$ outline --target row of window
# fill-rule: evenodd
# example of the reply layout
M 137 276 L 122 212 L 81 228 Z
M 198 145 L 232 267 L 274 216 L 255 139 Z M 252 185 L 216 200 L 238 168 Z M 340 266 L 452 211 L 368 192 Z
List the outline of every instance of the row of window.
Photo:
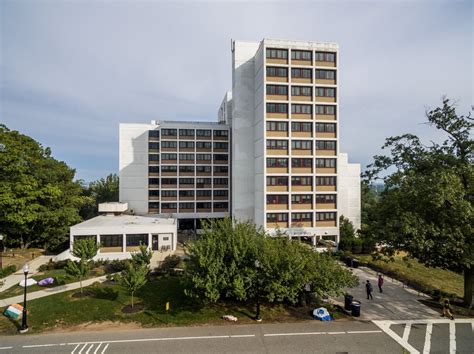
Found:
M 267 213 L 267 222 L 288 222 L 288 217 L 289 217 L 288 213 Z M 337 216 L 337 212 L 316 212 L 316 221 L 336 221 Z M 292 221 L 312 221 L 313 216 L 312 213 L 292 213 Z
M 207 142 L 179 141 L 179 145 L 177 141 L 161 141 L 161 148 L 176 148 L 179 146 L 180 149 L 194 149 L 195 146 L 198 149 L 211 149 L 213 145 L 215 149 L 228 149 L 228 142 L 213 142 L 215 143 Z M 149 142 L 149 149 L 159 149 L 159 142 Z
M 210 178 L 195 178 L 197 179 L 186 177 L 188 178 L 161 178 L 161 179 L 161 185 L 177 185 L 178 181 L 180 185 L 194 185 L 196 182 L 196 186 L 203 185 L 211 185 L 212 181 L 213 181 L 214 186 L 222 185 L 227 186 L 228 184 L 228 178 L 214 178 L 213 180 Z M 158 185 L 160 182 L 160 178 L 149 178 L 149 184 L 154 185 Z
M 178 173 L 178 169 L 180 173 L 194 173 L 195 171 L 198 173 L 211 173 L 212 169 L 216 175 L 216 173 L 228 173 L 228 166 L 213 166 L 213 168 L 210 166 L 177 166 L 173 165 L 169 166 L 165 165 L 166 166 L 161 166 L 161 171 L 164 173 Z M 160 166 L 148 166 L 149 173 L 160 173 Z
M 284 103 L 266 103 L 266 109 L 267 113 L 288 113 L 288 104 Z M 291 110 L 293 114 L 312 114 L 312 105 L 298 104 L 291 104 Z M 335 115 L 336 107 L 332 105 L 316 105 L 316 115 Z
M 176 197 L 179 195 L 180 198 L 191 197 L 191 198 L 195 197 L 211 197 L 212 194 L 215 197 L 228 197 L 228 190 L 213 190 L 215 191 L 207 190 L 196 190 L 198 191 L 190 190 L 180 190 L 179 193 L 175 190 L 149 190 L 149 197 L 159 197 L 161 192 L 161 197 Z
M 228 137 L 229 133 L 229 130 L 218 130 L 196 129 L 180 129 L 168 128 L 164 128 L 160 131 L 162 136 L 170 136 L 174 137 L 178 136 L 178 132 L 180 137 L 192 137 L 190 138 L 199 137 L 203 137 L 210 138 L 211 136 L 218 137 Z M 159 130 L 149 130 L 149 137 L 159 138 L 160 134 Z
M 289 176 L 267 176 L 266 182 L 268 186 L 283 186 L 288 187 Z M 312 186 L 313 182 L 313 176 L 291 176 L 291 184 L 294 186 Z M 332 176 L 328 177 L 318 176 L 316 179 L 316 185 L 336 185 L 336 177 Z
M 200 153 L 193 154 L 190 153 L 186 154 L 179 154 L 179 161 L 209 161 L 211 160 L 223 162 L 224 161 L 228 161 L 228 155 L 220 154 L 198 154 Z M 161 153 L 161 156 L 162 161 L 174 160 L 178 160 L 178 154 L 174 153 Z M 159 161 L 159 154 L 151 155 L 150 153 L 149 161 Z
M 307 122 L 291 122 L 291 132 L 312 132 L 313 128 L 313 123 Z M 288 132 L 288 122 L 266 121 L 266 131 L 281 131 Z M 336 132 L 336 123 L 315 123 L 316 132 L 328 132 L 332 133 Z
M 303 96 L 312 97 L 313 90 L 311 86 L 291 86 L 291 92 L 292 96 Z M 281 95 L 288 96 L 288 86 L 280 85 L 267 85 L 267 95 Z M 335 97 L 336 93 L 336 88 L 327 88 L 317 87 L 315 91 L 316 93 L 316 97 Z
M 268 139 L 266 145 L 269 150 L 275 149 L 277 150 L 281 149 L 288 150 L 288 140 L 282 140 Z M 292 149 L 297 150 L 312 150 L 312 140 L 291 140 Z M 336 150 L 336 141 L 315 140 L 316 150 Z
M 277 77 L 288 78 L 288 68 L 282 67 L 278 67 L 266 66 L 266 73 L 267 77 Z M 291 78 L 299 78 L 312 79 L 313 75 L 312 69 L 296 68 L 291 68 Z M 315 74 L 316 79 L 335 80 L 336 78 L 336 71 L 332 70 L 316 69 Z
M 228 209 L 228 202 L 213 202 L 215 203 L 207 202 L 196 202 L 195 205 L 197 210 L 202 209 L 211 209 L 214 204 L 214 209 Z M 162 209 L 172 209 L 176 210 L 178 206 L 178 203 L 161 203 L 161 210 Z M 180 209 L 194 209 L 194 203 L 184 202 L 186 203 L 179 203 Z M 160 204 L 160 203 L 156 202 L 149 202 L 149 209 L 158 209 Z
M 280 49 L 266 48 L 266 58 L 273 59 L 288 59 L 288 49 Z M 297 60 L 312 61 L 312 56 L 313 52 L 305 50 L 291 50 L 291 60 Z M 335 62 L 336 57 L 336 53 L 332 52 L 327 52 L 317 51 L 315 54 L 316 61 L 329 62 Z
M 267 158 L 267 168 L 288 168 L 288 158 Z M 291 158 L 291 166 L 295 168 L 312 168 L 312 158 Z M 327 167 L 333 163 L 328 160 L 327 165 L 325 160 L 323 168 L 335 168 L 335 163 L 334 161 L 334 167 Z M 316 167 L 320 168 L 322 164 L 321 162 L 317 162 Z
M 313 199 L 313 195 L 303 194 L 296 195 L 292 195 L 291 200 L 292 204 L 312 204 Z M 267 204 L 288 204 L 289 199 L 289 195 L 267 195 Z M 337 197 L 335 194 L 322 194 L 320 195 L 316 195 L 316 203 L 321 204 L 335 204 Z

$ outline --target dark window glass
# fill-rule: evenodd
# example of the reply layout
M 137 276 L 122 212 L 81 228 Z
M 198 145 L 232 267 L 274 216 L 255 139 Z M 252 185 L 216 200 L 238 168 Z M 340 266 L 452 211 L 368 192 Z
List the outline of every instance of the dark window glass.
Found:
M 286 104 L 268 103 L 266 104 L 267 112 L 270 113 L 288 113 L 288 105 Z
M 140 246 L 140 244 L 148 245 L 148 235 L 146 234 L 127 234 L 126 237 L 126 246 L 129 247 Z
M 312 53 L 311 51 L 293 50 L 291 52 L 291 58 L 294 60 L 302 60 L 311 61 L 312 59 Z
M 100 242 L 102 247 L 122 247 L 123 245 L 123 235 L 121 234 L 117 234 L 113 235 L 100 235 Z
M 286 158 L 267 158 L 267 167 L 288 167 L 288 159 Z
M 295 114 L 312 114 L 312 107 L 311 105 L 297 104 L 293 104 L 291 105 L 292 113 Z
M 266 51 L 266 58 L 279 59 L 287 59 L 288 57 L 288 52 L 287 50 L 279 49 L 275 49 L 267 48 Z
M 211 130 L 205 130 L 199 129 L 197 130 L 196 131 L 196 135 L 199 137 L 211 137 Z
M 267 67 L 266 69 L 266 73 L 268 77 L 288 77 L 288 70 L 287 68 L 273 67 Z
M 172 136 L 176 137 L 177 135 L 177 129 L 162 129 L 162 136 Z
M 267 94 L 270 95 L 288 95 L 288 87 L 284 85 L 268 85 L 266 86 L 267 90 Z

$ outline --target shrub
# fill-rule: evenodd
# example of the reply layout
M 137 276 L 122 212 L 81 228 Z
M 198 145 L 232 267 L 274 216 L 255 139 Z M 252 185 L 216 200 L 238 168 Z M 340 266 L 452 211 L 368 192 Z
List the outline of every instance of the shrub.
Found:
M 38 268 L 39 271 L 44 272 L 50 270 L 60 269 L 64 269 L 66 266 L 68 261 L 66 260 L 55 262 L 51 260 L 47 263 L 42 265 Z
M 126 267 L 129 262 L 129 260 L 112 260 L 110 263 L 105 266 L 105 272 L 108 273 L 115 273 L 123 271 Z
M 163 261 L 160 267 L 160 270 L 164 272 L 168 272 L 172 269 L 177 267 L 181 262 L 181 258 L 179 256 L 175 255 L 168 255 Z
M 358 239 L 354 239 L 352 243 L 352 252 L 355 254 L 360 254 L 362 252 L 363 244 L 363 240 L 356 238 Z
M 15 265 L 13 264 L 1 269 L 0 270 L 0 278 L 3 278 L 9 275 L 15 273 L 17 269 Z

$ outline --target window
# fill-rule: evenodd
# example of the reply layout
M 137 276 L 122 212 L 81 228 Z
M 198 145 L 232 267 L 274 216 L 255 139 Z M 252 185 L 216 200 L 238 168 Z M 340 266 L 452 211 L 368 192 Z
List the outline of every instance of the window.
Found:
M 199 190 L 197 191 L 196 192 L 196 196 L 199 197 L 209 197 L 210 199 L 211 195 L 211 191 L 209 190 Z
M 226 178 L 214 178 L 214 186 L 218 185 L 222 186 L 223 185 L 227 186 L 228 184 L 228 179 Z
M 333 70 L 318 70 L 317 68 L 316 73 L 316 79 L 335 80 L 336 74 L 337 73 Z
M 194 166 L 180 166 L 179 168 L 179 172 L 182 173 L 194 173 Z
M 288 184 L 288 177 L 281 176 L 277 176 L 273 177 L 266 177 L 266 180 L 267 186 L 287 186 Z
M 284 168 L 288 167 L 288 159 L 286 158 L 267 158 L 267 167 L 284 167 Z
M 316 61 L 331 62 L 335 62 L 335 53 L 327 52 L 316 52 Z
M 160 170 L 159 166 L 149 166 L 148 169 L 149 173 L 159 173 L 159 169 Z
M 123 243 L 122 244 L 123 239 L 123 235 L 121 234 L 116 234 L 114 235 L 100 235 L 100 240 L 102 248 L 103 247 L 122 247 Z
M 151 161 L 155 162 L 159 161 L 159 155 L 157 154 L 151 154 L 150 153 L 149 158 L 150 163 Z
M 162 153 L 161 156 L 163 161 L 164 160 L 177 160 L 177 154 Z
M 179 144 L 179 148 L 182 149 L 194 149 L 194 142 L 182 141 L 180 141 Z
M 291 59 L 294 60 L 307 60 L 311 61 L 312 59 L 312 53 L 311 51 L 293 50 L 291 52 Z
M 266 72 L 267 77 L 288 77 L 288 70 L 287 68 L 273 67 L 268 67 L 267 65 Z
M 214 149 L 219 149 L 228 150 L 228 143 L 226 142 L 214 142 Z
M 228 137 L 228 130 L 214 130 L 214 137 Z
M 228 155 L 220 154 L 214 154 L 214 161 L 220 161 L 227 162 L 228 160 Z
M 126 245 L 127 247 L 131 247 L 140 246 L 140 244 L 148 245 L 148 234 L 127 234 L 126 237 Z
M 163 197 L 173 198 L 177 196 L 177 191 L 172 191 L 165 190 L 161 191 L 162 198 Z
M 149 142 L 149 146 L 148 144 L 149 150 L 159 150 L 159 143 L 155 142 Z
M 302 140 L 292 140 L 291 145 L 292 145 L 292 149 L 297 150 L 311 150 L 312 148 L 312 141 Z
M 267 48 L 266 51 L 266 58 L 279 59 L 287 59 L 288 57 L 288 52 L 287 50 L 279 49 L 273 49 Z
M 310 105 L 296 104 L 292 104 L 291 107 L 292 113 L 295 114 L 312 114 L 312 106 Z
M 292 131 L 295 132 L 312 132 L 312 123 L 302 122 L 292 122 Z
M 228 197 L 228 190 L 214 190 L 213 193 L 214 197 Z
M 288 105 L 286 104 L 268 103 L 266 105 L 267 113 L 288 113 Z
M 162 136 L 172 136 L 176 137 L 177 135 L 177 129 L 162 129 Z
M 175 178 L 162 178 L 161 181 L 162 185 L 176 185 L 177 183 L 177 179 Z
M 325 115 L 335 115 L 335 106 L 329 105 L 316 105 L 316 114 Z
M 159 138 L 160 134 L 159 130 L 150 130 L 149 133 L 149 138 Z
M 184 203 L 179 203 L 179 208 L 182 209 L 190 209 L 194 210 L 194 203 L 186 202 Z
M 214 166 L 214 173 L 228 173 L 228 166 Z
M 211 173 L 211 166 L 196 166 L 196 169 L 197 173 Z
M 177 148 L 177 142 L 175 141 L 163 141 L 162 144 L 162 148 L 173 148 L 173 149 Z
M 211 185 L 211 178 L 196 178 L 196 187 L 203 187 L 205 185 Z
M 288 95 L 288 87 L 283 85 L 267 85 L 266 87 L 267 91 L 267 95 Z
M 336 202 L 336 195 L 334 194 L 317 194 L 316 197 L 316 203 L 323 204 L 335 204 Z
M 192 190 L 180 190 L 179 192 L 179 196 L 180 198 L 183 197 L 194 197 L 194 191 Z
M 292 213 L 292 221 L 295 222 L 303 222 L 312 221 L 313 217 L 313 214 L 311 213 Z
M 325 177 L 320 176 L 316 177 L 316 185 L 321 186 L 335 186 L 336 184 L 336 178 L 335 176 L 331 176 Z
M 316 167 L 319 168 L 336 168 L 336 159 L 326 158 L 316 158 Z
M 288 220 L 288 214 L 284 213 L 267 213 L 267 222 L 287 222 Z
M 316 96 L 319 97 L 335 97 L 336 91 L 336 89 L 334 88 L 329 88 L 317 87 L 316 90 Z
M 266 145 L 268 150 L 287 150 L 288 148 L 288 141 L 286 140 L 267 140 Z
M 196 154 L 196 161 L 209 161 L 211 160 L 211 156 L 213 155 L 210 154 Z
M 286 122 L 280 122 L 268 121 L 270 122 L 266 122 L 266 130 L 269 131 L 288 131 L 288 123 Z
M 177 203 L 162 203 L 162 212 L 163 210 L 164 209 L 177 209 Z
M 317 141 L 316 142 L 316 149 L 319 150 L 336 150 L 336 141 L 327 141 L 319 140 Z
M 182 137 L 184 136 L 189 137 L 194 137 L 194 129 L 180 129 L 179 132 L 179 136 Z
M 160 191 L 158 190 L 149 190 L 148 193 L 149 196 L 158 196 L 160 195 Z
M 162 166 L 162 172 L 165 173 L 165 172 L 176 173 L 177 171 L 177 166 Z
M 293 158 L 292 161 L 292 167 L 297 168 L 311 168 L 312 166 L 312 161 L 311 159 L 303 158 Z
M 291 181 L 293 186 L 311 186 L 312 184 L 312 177 L 292 177 Z
M 312 77 L 312 70 L 310 69 L 305 69 L 295 68 L 291 69 L 292 78 L 306 78 L 311 79 Z
M 214 209 L 227 209 L 228 207 L 228 203 L 226 202 L 215 202 L 214 205 Z
M 316 123 L 316 131 L 319 132 L 328 132 L 332 133 L 336 132 L 336 124 L 332 123 Z
M 159 204 L 161 203 L 157 202 L 149 202 L 149 209 L 159 209 Z
M 211 209 L 212 205 L 210 202 L 197 202 L 196 205 L 197 209 Z
M 194 185 L 194 179 L 192 178 L 179 178 L 179 181 L 180 185 Z
M 196 136 L 199 137 L 209 137 L 210 139 L 211 135 L 211 130 L 205 130 L 199 129 L 197 130 L 196 131 Z
M 312 89 L 311 87 L 297 86 L 292 86 L 291 88 L 291 92 L 292 96 L 312 96 Z
M 293 204 L 312 204 L 312 195 L 292 195 L 291 200 Z
M 336 221 L 336 213 L 334 212 L 317 212 L 316 215 L 316 221 Z
M 199 149 L 211 149 L 212 145 L 211 142 L 196 142 L 196 148 Z
M 159 178 L 149 178 L 149 185 L 158 185 L 159 183 Z
M 194 154 L 179 154 L 180 163 L 182 161 L 194 161 Z
M 267 204 L 288 204 L 288 196 L 286 195 L 267 195 Z

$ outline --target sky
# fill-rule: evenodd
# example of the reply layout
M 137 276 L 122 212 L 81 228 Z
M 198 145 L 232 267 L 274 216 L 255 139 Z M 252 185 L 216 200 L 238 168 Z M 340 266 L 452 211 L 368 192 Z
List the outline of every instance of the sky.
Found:
M 180 1 L 0 1 L 0 123 L 31 137 L 52 149 L 54 156 L 76 169 L 78 179 L 92 181 L 118 171 L 118 123 L 147 123 L 151 120 L 191 120 L 216 121 L 218 108 L 225 92 L 231 89 L 231 39 L 257 41 L 264 38 L 291 39 L 338 43 L 340 47 L 339 74 L 340 131 L 341 151 L 349 153 L 349 161 L 360 163 L 363 170 L 380 151 L 386 137 L 411 132 L 428 141 L 443 138 L 425 123 L 425 110 L 439 106 L 444 95 L 456 101 L 459 113 L 468 114 L 473 103 L 473 1 L 356 1 L 304 2 L 238 1 L 202 2 Z

